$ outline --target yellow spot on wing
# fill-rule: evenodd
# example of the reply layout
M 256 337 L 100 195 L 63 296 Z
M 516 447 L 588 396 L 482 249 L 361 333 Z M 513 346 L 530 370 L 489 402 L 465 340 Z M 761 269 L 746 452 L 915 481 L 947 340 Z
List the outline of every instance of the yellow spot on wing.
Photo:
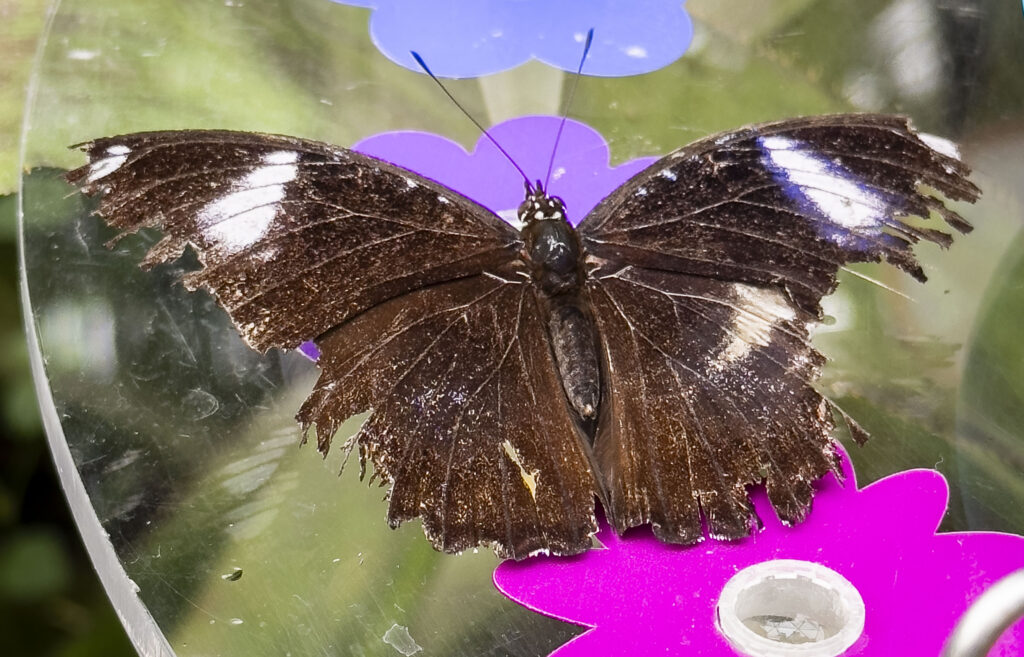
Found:
M 508 440 L 505 440 L 502 445 L 505 452 L 509 458 L 519 469 L 523 483 L 529 491 L 533 499 L 536 500 L 536 471 L 531 472 L 527 471 L 517 450 L 511 444 Z

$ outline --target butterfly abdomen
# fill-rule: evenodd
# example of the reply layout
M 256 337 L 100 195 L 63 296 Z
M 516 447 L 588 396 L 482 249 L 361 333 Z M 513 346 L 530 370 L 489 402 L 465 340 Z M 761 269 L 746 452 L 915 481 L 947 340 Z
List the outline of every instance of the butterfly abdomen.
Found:
M 582 249 L 578 235 L 565 218 L 564 206 L 559 199 L 548 196 L 539 189 L 530 193 L 520 209 L 527 258 L 542 310 L 546 317 L 551 346 L 566 396 L 582 427 L 592 436 L 595 428 L 601 395 L 601 380 L 597 328 L 585 297 Z
M 596 326 L 588 307 L 578 295 L 564 295 L 547 299 L 548 330 L 555 359 L 559 369 L 564 391 L 581 424 L 591 438 L 595 427 L 601 397 L 600 390 L 600 363 L 598 351 L 598 338 Z

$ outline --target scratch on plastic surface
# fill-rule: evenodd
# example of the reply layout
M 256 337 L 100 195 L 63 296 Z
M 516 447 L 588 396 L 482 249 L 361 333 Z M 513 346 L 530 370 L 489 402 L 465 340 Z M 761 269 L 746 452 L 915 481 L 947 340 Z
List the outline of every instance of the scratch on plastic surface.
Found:
M 181 330 L 179 325 L 174 315 L 167 306 L 166 302 L 158 299 L 157 304 L 161 312 L 168 321 L 169 326 L 176 342 L 183 347 L 185 355 L 186 353 L 190 361 L 182 361 L 187 365 L 198 365 L 198 360 Z
M 407 627 L 399 625 L 395 623 L 385 633 L 383 637 L 384 642 L 390 645 L 403 655 L 407 657 L 417 652 L 422 651 L 422 649 L 411 636 Z

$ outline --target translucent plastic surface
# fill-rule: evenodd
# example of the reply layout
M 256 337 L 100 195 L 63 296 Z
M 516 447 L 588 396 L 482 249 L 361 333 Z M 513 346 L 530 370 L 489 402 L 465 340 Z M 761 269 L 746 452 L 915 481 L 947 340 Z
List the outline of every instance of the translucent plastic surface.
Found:
M 312 385 L 317 368 L 300 354 L 250 352 L 208 294 L 188 292 L 176 281 L 191 259 L 143 273 L 136 266 L 153 233 L 104 247 L 112 234 L 61 178 L 62 170 L 83 162 L 67 145 L 103 135 L 153 129 L 218 127 L 289 134 L 346 145 L 382 131 L 420 129 L 472 144 L 478 136 L 426 77 L 396 65 L 377 51 L 367 33 L 368 10 L 323 1 L 143 3 L 65 0 L 55 10 L 32 85 L 23 187 L 24 272 L 37 379 L 55 459 L 96 566 L 136 645 L 145 655 L 409 655 L 545 655 L 583 630 L 536 614 L 502 597 L 490 583 L 497 560 L 485 551 L 453 557 L 433 552 L 416 523 L 388 530 L 383 489 L 360 482 L 354 461 L 339 479 L 340 461 L 301 447 L 294 413 Z M 909 113 L 921 129 L 959 142 L 984 195 L 979 205 L 959 209 L 978 229 L 945 252 L 929 247 L 918 251 L 931 280 L 924 286 L 884 266 L 856 266 L 825 307 L 834 318 L 816 333 L 816 344 L 831 360 L 821 387 L 874 435 L 867 447 L 849 449 L 861 483 L 910 467 L 938 467 L 953 488 L 946 529 L 1024 529 L 1024 367 L 1018 327 L 1024 309 L 1020 182 L 1024 177 L 1024 81 L 1018 69 L 1024 47 L 1024 19 L 1011 3 L 847 2 L 843 0 L 730 3 L 692 0 L 685 5 L 694 24 L 694 39 L 684 56 L 654 73 L 622 78 L 583 78 L 570 112 L 608 139 L 614 161 L 661 154 L 702 135 L 762 120 L 833 111 L 867 110 Z M 534 61 L 505 73 L 451 83 L 452 90 L 486 125 L 515 115 L 558 113 L 568 76 Z M 354 432 L 361 418 L 354 418 L 338 435 Z

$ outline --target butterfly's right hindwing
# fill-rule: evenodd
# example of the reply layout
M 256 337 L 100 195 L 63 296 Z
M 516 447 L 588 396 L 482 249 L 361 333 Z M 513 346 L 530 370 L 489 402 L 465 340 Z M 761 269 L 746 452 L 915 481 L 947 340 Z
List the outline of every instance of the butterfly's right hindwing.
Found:
M 607 490 L 610 520 L 620 533 L 633 526 L 652 522 L 656 534 L 664 541 L 687 544 L 703 539 L 702 520 L 715 538 L 739 539 L 749 534 L 757 522 L 746 488 L 763 480 L 776 513 L 789 524 L 802 520 L 811 505 L 812 482 L 836 467 L 831 408 L 812 385 L 824 360 L 810 345 L 805 323 L 810 318 L 791 307 L 781 291 L 683 274 L 628 267 L 595 274 L 590 293 L 602 339 L 606 378 L 605 410 L 594 447 Z

